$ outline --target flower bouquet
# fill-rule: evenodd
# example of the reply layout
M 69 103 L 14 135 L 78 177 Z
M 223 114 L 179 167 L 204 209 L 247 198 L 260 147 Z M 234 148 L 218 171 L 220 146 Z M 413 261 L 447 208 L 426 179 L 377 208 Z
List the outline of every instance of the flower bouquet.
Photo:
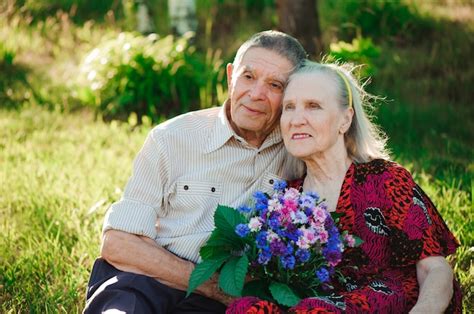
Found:
M 330 283 L 333 277 L 344 283 L 344 278 L 336 267 L 342 259 L 342 254 L 346 246 L 354 247 L 362 243 L 359 238 L 340 232 L 336 226 L 337 216 L 329 214 L 323 200 L 314 192 L 300 192 L 293 188 L 287 188 L 286 181 L 275 182 L 273 195 L 258 191 L 253 194 L 254 201 L 252 206 L 241 206 L 236 209 L 219 205 L 214 216 L 215 228 L 206 244 L 200 250 L 202 261 L 196 265 L 189 282 L 188 295 L 218 271 L 219 275 L 218 283 L 220 288 L 229 295 L 236 296 L 251 295 L 286 306 L 294 306 L 303 298 L 323 295 L 328 293 L 332 287 Z

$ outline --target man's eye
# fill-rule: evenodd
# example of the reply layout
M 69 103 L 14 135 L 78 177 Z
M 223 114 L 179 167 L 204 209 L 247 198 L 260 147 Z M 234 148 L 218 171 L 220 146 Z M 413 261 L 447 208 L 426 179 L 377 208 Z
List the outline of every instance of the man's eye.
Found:
M 254 77 L 250 74 L 248 73 L 244 73 L 246 74 L 243 74 L 244 78 L 249 79 L 249 80 L 253 78 Z
M 276 83 L 272 82 L 271 84 L 270 82 L 270 86 L 275 89 L 282 90 L 283 88 L 283 87 L 280 83 Z

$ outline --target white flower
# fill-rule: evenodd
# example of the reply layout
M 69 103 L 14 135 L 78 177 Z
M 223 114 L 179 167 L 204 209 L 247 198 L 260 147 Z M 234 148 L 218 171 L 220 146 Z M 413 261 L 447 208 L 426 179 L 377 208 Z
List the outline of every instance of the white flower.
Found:
M 254 232 L 259 231 L 262 225 L 261 219 L 258 217 L 254 217 L 252 218 L 251 218 L 248 224 L 250 231 Z

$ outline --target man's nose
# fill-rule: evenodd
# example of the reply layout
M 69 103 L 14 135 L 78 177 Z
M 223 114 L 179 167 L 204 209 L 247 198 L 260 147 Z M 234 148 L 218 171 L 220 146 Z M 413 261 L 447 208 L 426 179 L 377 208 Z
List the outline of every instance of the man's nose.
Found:
M 256 81 L 254 85 L 251 88 L 249 92 L 251 100 L 259 100 L 263 98 L 264 98 L 265 89 L 265 85 L 264 82 L 262 82 Z

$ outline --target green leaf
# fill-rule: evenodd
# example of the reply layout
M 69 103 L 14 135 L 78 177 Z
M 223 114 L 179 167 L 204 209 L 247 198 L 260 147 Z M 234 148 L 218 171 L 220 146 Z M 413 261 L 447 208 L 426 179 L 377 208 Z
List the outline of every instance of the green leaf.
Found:
M 218 205 L 214 215 L 214 221 L 216 228 L 223 232 L 224 234 L 228 235 L 232 234 L 238 237 L 235 233 L 235 228 L 238 224 L 246 222 L 244 218 L 238 211 L 233 208 L 221 205 Z
M 301 299 L 301 298 L 297 296 L 293 290 L 287 285 L 282 283 L 274 282 L 272 282 L 269 288 L 273 297 L 279 304 L 290 307 L 295 305 L 298 304 Z
M 228 258 L 223 256 L 218 259 L 209 260 L 205 260 L 198 264 L 196 266 L 192 273 L 190 278 L 186 296 L 188 296 L 199 286 L 209 279 L 219 268 L 225 261 Z
M 360 237 L 356 236 L 353 235 L 353 237 L 355 240 L 355 247 L 358 247 L 359 246 L 364 242 Z
M 231 251 L 232 251 L 230 247 L 223 245 L 217 245 L 219 246 L 205 244 L 206 245 L 201 248 L 199 253 L 200 253 L 201 258 L 204 260 L 214 259 L 218 259 L 225 256 L 230 257 L 231 255 Z
M 219 286 L 228 294 L 234 296 L 241 296 L 248 268 L 249 262 L 248 256 L 244 255 L 240 257 L 234 257 L 227 261 L 222 268 L 219 278 Z
M 338 222 L 336 221 L 340 220 L 338 219 L 344 215 L 341 213 L 334 212 L 330 212 L 331 218 L 332 216 L 333 221 Z
M 255 280 L 245 283 L 242 293 L 243 296 L 254 296 L 264 300 L 273 301 L 274 303 L 274 300 L 271 295 L 269 290 L 268 283 L 267 281 L 261 280 Z

